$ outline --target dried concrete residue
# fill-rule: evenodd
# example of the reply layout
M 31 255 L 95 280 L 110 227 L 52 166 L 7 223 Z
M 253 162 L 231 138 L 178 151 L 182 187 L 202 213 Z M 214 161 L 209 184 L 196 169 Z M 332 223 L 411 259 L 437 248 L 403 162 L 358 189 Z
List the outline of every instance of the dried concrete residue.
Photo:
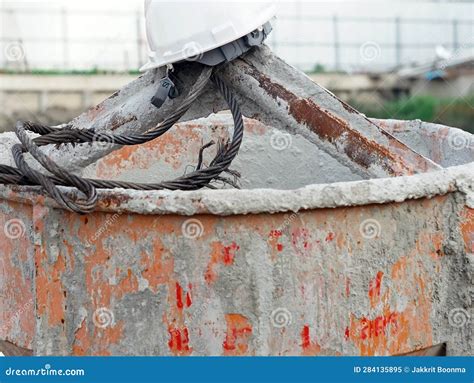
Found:
M 112 212 L 120 211 L 141 214 L 175 214 L 184 215 L 207 214 L 222 215 L 272 213 L 303 210 L 401 202 L 412 199 L 429 198 L 457 191 L 465 195 L 466 205 L 474 209 L 474 163 L 445 169 L 441 171 L 410 176 L 307 186 L 296 190 L 255 189 L 251 190 L 202 190 L 189 192 L 181 191 L 136 191 L 120 189 L 109 191 L 99 190 L 99 202 L 97 210 Z M 34 192 L 37 188 L 23 187 L 24 192 L 15 192 L 13 196 L 9 187 L 0 186 L 0 198 L 38 203 L 38 197 Z M 52 206 L 56 206 L 53 200 L 47 199 L 45 203 Z M 68 188 L 64 188 L 74 195 L 76 193 Z
M 474 208 L 474 163 L 446 169 L 441 171 L 411 176 L 329 184 L 323 185 L 313 185 L 290 191 L 284 191 L 269 189 L 241 190 L 224 190 L 214 191 L 204 190 L 192 192 L 172 192 L 166 191 L 150 192 L 128 191 L 116 190 L 112 192 L 104 192 L 100 195 L 106 198 L 113 195 L 115 198 L 126 197 L 128 201 L 121 204 L 119 208 L 137 213 L 146 214 L 176 214 L 189 215 L 210 213 L 216 215 L 225 215 L 259 213 L 271 213 L 312 209 L 387 203 L 392 202 L 401 202 L 412 199 L 429 198 L 451 192 L 458 191 L 465 194 L 467 207 Z
M 472 140 L 472 136 L 457 129 L 426 123 L 379 120 L 379 124 L 402 140 L 412 144 L 424 154 L 445 166 L 456 165 L 439 171 L 411 176 L 358 181 L 350 170 L 319 150 L 309 142 L 298 136 L 293 136 L 293 147 L 283 151 L 275 151 L 270 144 L 274 129 L 267 127 L 263 134 L 248 134 L 238 158 L 234 165 L 243 175 L 246 182 L 244 187 L 254 190 L 203 190 L 191 192 L 171 191 L 137 191 L 118 189 L 99 192 L 101 200 L 97 210 L 108 211 L 128 211 L 140 214 L 173 214 L 189 215 L 209 213 L 219 215 L 258 213 L 271 213 L 333 207 L 388 203 L 428 197 L 459 191 L 465 195 L 467 206 L 474 208 L 473 186 L 474 182 L 474 171 L 473 152 L 467 144 Z M 15 188 L 15 194 L 10 187 L 0 186 L 0 198 L 18 200 L 22 202 L 38 200 L 37 188 Z M 0 136 L 0 163 L 15 166 L 11 155 L 11 147 L 18 142 L 14 133 L 7 133 Z M 205 120 L 200 121 L 207 130 L 216 124 L 233 125 L 230 116 L 214 115 L 205 125 Z M 168 165 L 160 163 L 161 169 L 145 169 L 144 178 L 135 181 L 150 182 L 151 173 L 162 173 Z M 271 168 L 263 168 L 260 164 L 269 162 L 276 165 Z M 418 135 L 425 137 L 421 142 L 413 139 Z M 39 167 L 35 161 L 30 161 L 33 167 Z M 48 198 L 45 203 L 55 206 Z M 257 166 L 251 167 L 253 157 Z M 460 139 L 462 146 L 456 147 Z M 72 194 L 76 193 L 66 188 Z
M 470 284 L 472 273 L 466 266 L 466 252 L 461 217 L 465 200 L 460 192 L 444 198 L 351 209 L 325 209 L 302 212 L 289 224 L 288 214 L 224 217 L 199 217 L 205 234 L 198 239 L 183 235 L 182 229 L 187 217 L 120 215 L 110 233 L 93 241 L 92 237 L 111 219 L 109 214 L 94 214 L 88 220 L 50 208 L 42 217 L 43 226 L 37 229 L 43 251 L 36 258 L 39 275 L 53 275 L 58 300 L 48 299 L 37 317 L 35 331 L 35 355 L 104 354 L 121 355 L 223 355 L 229 351 L 255 355 L 390 355 L 407 352 L 446 342 L 449 355 L 472 355 L 472 336 L 467 328 L 454 327 L 449 313 L 469 310 Z M 97 328 L 96 313 L 103 309 L 110 314 L 111 326 L 106 329 Z M 379 227 L 376 237 L 361 233 L 361 223 L 375 219 Z M 36 283 L 40 292 L 52 286 L 49 278 L 39 278 Z M 277 327 L 280 315 L 287 324 L 284 329 Z M 377 332 L 368 329 L 379 323 L 381 327 Z M 328 191 L 334 195 L 341 189 L 337 187 Z
M 335 159 L 301 136 L 282 133 L 274 128 L 268 127 L 255 120 L 245 118 L 245 134 L 238 154 L 232 163 L 231 169 L 240 173 L 239 182 L 242 189 L 259 189 L 257 188 L 292 190 L 313 184 L 354 181 L 363 179 L 349 167 L 342 165 Z M 150 183 L 173 179 L 188 172 L 197 161 L 199 150 L 203 143 L 230 138 L 233 130 L 233 120 L 230 114 L 218 114 L 205 119 L 199 119 L 189 123 L 180 123 L 175 126 L 155 144 L 151 143 L 132 149 L 132 153 L 122 157 L 124 151 L 109 156 L 84 170 L 82 175 L 89 178 L 109 178 L 131 182 Z M 216 145 L 203 153 L 204 164 L 209 164 L 216 154 Z
M 11 166 L 15 166 L 15 164 L 12 156 L 11 149 L 14 145 L 20 143 L 14 132 L 8 132 L 1 134 L 0 147 L 0 164 L 5 165 Z

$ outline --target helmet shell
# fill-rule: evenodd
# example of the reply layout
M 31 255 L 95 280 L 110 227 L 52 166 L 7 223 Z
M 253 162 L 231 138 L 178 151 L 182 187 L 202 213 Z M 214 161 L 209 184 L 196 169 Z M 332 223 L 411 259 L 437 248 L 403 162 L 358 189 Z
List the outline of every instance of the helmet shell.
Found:
M 145 0 L 146 29 L 148 42 L 150 50 L 149 62 L 140 69 L 144 71 L 185 60 L 198 60 L 204 53 L 234 41 L 248 34 L 263 25 L 275 16 L 276 6 L 272 1 L 230 1 L 222 0 L 218 1 L 166 0 Z

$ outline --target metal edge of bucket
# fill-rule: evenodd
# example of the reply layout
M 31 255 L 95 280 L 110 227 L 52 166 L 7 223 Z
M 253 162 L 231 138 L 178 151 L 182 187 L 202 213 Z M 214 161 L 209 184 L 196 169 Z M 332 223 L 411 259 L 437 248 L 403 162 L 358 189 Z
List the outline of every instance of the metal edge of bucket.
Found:
M 408 121 L 371 119 L 390 133 L 424 130 L 429 135 L 442 142 L 447 141 L 452 148 L 455 140 L 461 140 L 464 145 L 462 153 L 457 147 L 454 154 L 459 155 L 464 159 L 453 162 L 455 166 L 446 167 L 441 170 L 408 176 L 388 178 L 377 178 L 359 181 L 349 181 L 320 184 L 312 184 L 299 188 L 289 190 L 271 189 L 236 189 L 214 190 L 203 189 L 195 191 L 141 191 L 118 189 L 98 191 L 99 199 L 96 211 L 106 212 L 125 212 L 137 214 L 157 215 L 174 214 L 181 215 L 210 214 L 224 216 L 242 214 L 293 212 L 304 210 L 401 202 L 412 199 L 430 198 L 436 196 L 458 191 L 466 195 L 466 205 L 474 209 L 474 162 L 464 163 L 474 157 L 474 149 L 471 156 L 465 154 L 471 152 L 471 146 L 465 144 L 474 140 L 474 136 L 462 130 L 442 125 L 423 122 L 419 120 Z M 0 199 L 31 205 L 42 205 L 55 208 L 60 208 L 52 199 L 40 193 L 40 187 L 0 185 Z M 217 114 L 207 119 L 199 119 L 195 122 L 204 121 L 219 124 L 231 123 L 230 116 Z M 79 192 L 73 188 L 61 187 L 72 199 L 80 198 Z
M 412 199 L 429 198 L 457 191 L 466 195 L 466 205 L 474 209 L 474 162 L 468 164 L 444 169 L 440 171 L 402 177 L 364 180 L 358 181 L 311 185 L 294 190 L 259 189 L 237 190 L 232 189 L 222 190 L 175 191 L 141 191 L 118 189 L 110 190 L 100 190 L 97 211 L 110 212 L 125 212 L 139 214 L 166 214 L 189 215 L 199 214 L 228 215 L 270 213 L 350 206 L 358 206 L 399 202 Z M 57 208 L 57 204 L 53 200 L 38 193 L 38 187 L 0 186 L 0 199 L 29 204 L 37 204 Z M 78 192 L 68 188 L 62 188 L 73 198 L 78 198 Z

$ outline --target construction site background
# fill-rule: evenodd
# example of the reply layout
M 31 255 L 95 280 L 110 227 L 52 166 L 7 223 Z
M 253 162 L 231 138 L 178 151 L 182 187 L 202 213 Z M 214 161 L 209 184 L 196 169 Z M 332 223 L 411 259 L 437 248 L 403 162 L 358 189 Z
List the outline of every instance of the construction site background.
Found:
M 417 119 L 458 127 L 473 132 L 474 108 L 474 22 L 474 7 L 472 2 L 421 1 L 351 2 L 292 1 L 279 3 L 279 13 L 268 43 L 274 52 L 296 67 L 305 71 L 316 81 L 369 116 L 378 118 Z M 17 119 L 32 119 L 47 123 L 57 123 L 68 120 L 100 101 L 139 75 L 138 68 L 147 60 L 147 51 L 142 2 L 114 2 L 102 1 L 97 7 L 89 2 L 59 6 L 53 2 L 3 1 L 0 5 L 0 100 L 3 106 L 0 116 L 0 131 L 11 130 Z M 431 76 L 429 68 L 440 60 L 445 60 L 446 64 L 467 57 L 465 65 L 457 66 L 445 76 Z M 413 76 L 399 76 L 400 71 L 428 64 L 426 72 L 418 72 Z

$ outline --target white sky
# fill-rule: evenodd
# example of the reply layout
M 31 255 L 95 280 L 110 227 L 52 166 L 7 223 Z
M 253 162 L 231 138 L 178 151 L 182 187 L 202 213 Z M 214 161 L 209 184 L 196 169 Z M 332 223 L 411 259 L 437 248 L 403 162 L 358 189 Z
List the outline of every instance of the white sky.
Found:
M 46 1 L 42 0 L 0 0 L 0 4 L 14 4 L 18 7 L 25 6 L 29 7 L 33 5 L 46 6 L 51 6 L 64 7 L 70 9 L 110 9 L 124 10 L 142 8 L 145 0 L 81 0 L 77 1 L 65 0 Z M 335 3 L 353 3 L 380 4 L 384 3 L 388 4 L 413 3 L 428 3 L 432 2 L 439 3 L 474 3 L 474 0 L 400 0 L 300 0 L 296 1 L 282 0 L 274 0 L 275 2 L 283 4 L 293 4 L 297 2 L 304 3 L 334 4 Z M 175 2 L 181 1 L 185 2 L 194 1 L 198 2 L 201 0 L 171 0 Z M 242 2 L 248 1 L 251 2 L 254 0 L 238 0 Z M 214 1 L 222 2 L 227 0 L 216 0 Z

